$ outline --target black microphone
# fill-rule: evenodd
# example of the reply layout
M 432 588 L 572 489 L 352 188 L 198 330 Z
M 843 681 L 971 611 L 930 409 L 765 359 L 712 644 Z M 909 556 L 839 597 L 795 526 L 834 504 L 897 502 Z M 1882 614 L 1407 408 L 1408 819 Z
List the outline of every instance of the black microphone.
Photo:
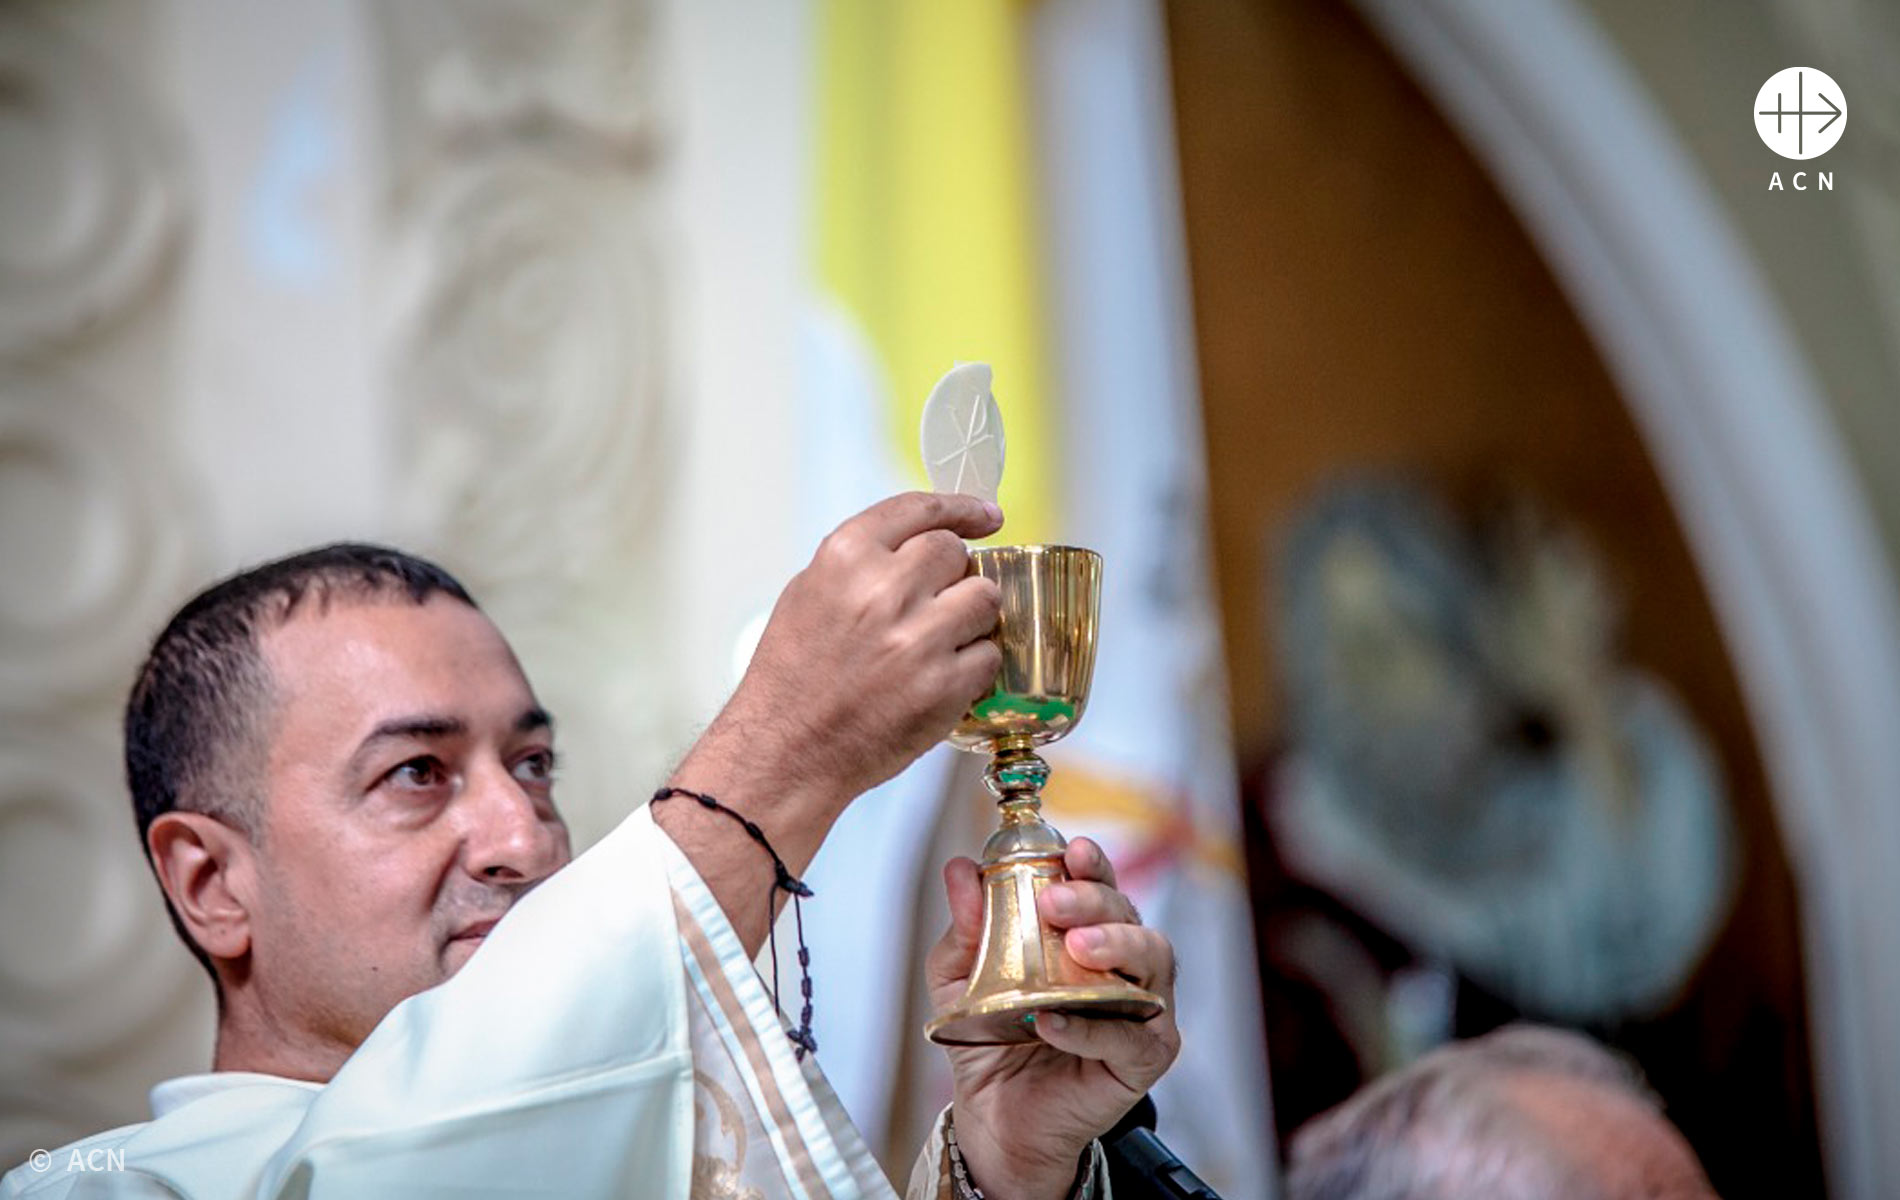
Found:
M 1101 1140 L 1108 1162 L 1111 1190 L 1117 1200 L 1221 1200 L 1220 1196 L 1194 1173 L 1153 1133 L 1158 1111 L 1150 1097 L 1144 1094 L 1132 1109 Z

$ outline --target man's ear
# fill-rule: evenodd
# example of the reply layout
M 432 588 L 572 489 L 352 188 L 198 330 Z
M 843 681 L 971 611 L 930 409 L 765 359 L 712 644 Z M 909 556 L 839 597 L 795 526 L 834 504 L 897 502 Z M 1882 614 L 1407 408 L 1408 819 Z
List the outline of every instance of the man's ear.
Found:
M 248 882 L 252 873 L 250 840 L 244 833 L 207 814 L 174 810 L 155 817 L 147 833 L 147 843 L 160 884 L 188 932 L 201 949 L 214 960 L 238 959 L 249 952 L 251 940 Z

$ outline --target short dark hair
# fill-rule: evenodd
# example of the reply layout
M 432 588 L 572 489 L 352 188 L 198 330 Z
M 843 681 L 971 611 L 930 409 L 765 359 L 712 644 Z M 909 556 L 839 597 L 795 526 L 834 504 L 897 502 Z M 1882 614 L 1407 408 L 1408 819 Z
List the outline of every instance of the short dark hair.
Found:
M 440 593 L 478 608 L 464 587 L 440 566 L 390 547 L 359 543 L 336 543 L 259 565 L 216 583 L 187 602 L 158 635 L 132 686 L 124 717 L 125 768 L 139 839 L 154 872 L 147 835 L 157 816 L 174 810 L 209 814 L 256 839 L 272 682 L 260 648 L 260 634 L 283 625 L 306 604 L 325 611 L 334 600 L 376 601 L 405 599 L 417 605 Z M 165 895 L 166 908 L 181 938 L 218 986 L 216 971 Z

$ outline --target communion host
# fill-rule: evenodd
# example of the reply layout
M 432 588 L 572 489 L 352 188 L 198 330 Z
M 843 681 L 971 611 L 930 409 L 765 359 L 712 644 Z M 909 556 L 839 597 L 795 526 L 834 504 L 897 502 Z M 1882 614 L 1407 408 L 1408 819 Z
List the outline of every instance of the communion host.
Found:
M 126 766 L 140 833 L 177 928 L 217 987 L 217 1038 L 212 1072 L 163 1082 L 151 1093 L 154 1118 L 36 1157 L 0 1181 L 0 1197 L 609 1197 L 758 1200 L 895 1195 L 820 1073 L 805 1014 L 792 1029 L 753 966 L 776 912 L 848 803 L 937 743 L 998 670 L 996 586 L 968 573 L 964 540 L 996 532 L 1001 511 L 967 496 L 908 493 L 881 502 L 838 527 L 783 592 L 744 680 L 659 794 L 576 860 L 553 799 L 554 728 L 500 632 L 442 569 L 389 548 L 344 544 L 311 551 L 228 578 L 187 603 L 158 637 L 126 706 Z M 955 1095 L 911 1172 L 908 1197 L 1053 1200 L 1108 1192 L 1098 1135 L 1111 1128 L 1173 1061 L 1180 1037 L 1166 1014 L 1145 1025 L 1043 1016 L 1035 1045 L 951 1049 Z M 1040 908 L 1081 964 L 1123 974 L 1171 1001 L 1173 950 L 1163 935 L 1141 926 L 1098 846 L 1077 838 Z M 957 858 L 944 869 L 953 922 L 925 968 L 939 1006 L 959 995 L 975 956 L 982 899 L 975 863 Z

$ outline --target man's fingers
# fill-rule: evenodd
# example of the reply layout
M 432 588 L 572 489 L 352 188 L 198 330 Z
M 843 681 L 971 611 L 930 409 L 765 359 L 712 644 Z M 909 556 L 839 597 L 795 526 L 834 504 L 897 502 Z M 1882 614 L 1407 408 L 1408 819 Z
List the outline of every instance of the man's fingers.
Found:
M 917 535 L 931 529 L 945 529 L 963 538 L 981 538 L 996 532 L 1003 523 L 1001 510 L 995 504 L 959 494 L 908 492 L 883 500 L 847 522 L 845 526 L 859 526 L 871 537 L 888 549 L 894 550 Z
M 1076 837 L 1070 841 L 1065 857 L 1065 865 L 1071 878 L 1081 880 L 1091 880 L 1115 887 L 1117 882 L 1115 869 L 1106 854 L 1097 843 L 1087 837 Z
M 931 637 L 942 636 L 946 645 L 962 647 L 995 632 L 1001 609 L 1001 591 L 993 581 L 977 576 L 969 576 L 942 591 L 931 604 L 926 620 L 940 629 L 941 633 L 933 633 Z
M 1129 924 L 1104 924 L 1069 929 L 1064 935 L 1064 947 L 1080 966 L 1113 973 L 1133 981 L 1139 986 L 1164 996 L 1171 994 L 1174 981 L 1175 961 L 1171 944 L 1159 931 Z
M 955 653 L 955 665 L 957 694 L 966 705 L 974 703 L 988 693 L 1002 664 L 1002 652 L 995 642 L 987 639 L 979 639 L 970 642 Z
M 1068 929 L 1089 925 L 1114 924 L 1140 925 L 1140 918 L 1132 902 L 1123 894 L 1108 885 L 1085 880 L 1072 880 L 1048 885 L 1038 897 L 1038 912 L 1054 927 Z
M 1166 1014 L 1146 1023 L 1116 1019 L 1084 1018 L 1059 1013 L 1039 1013 L 1034 1024 L 1038 1038 L 1051 1047 L 1078 1057 L 1103 1062 L 1121 1084 L 1138 1094 L 1147 1090 L 1166 1070 L 1178 1052 L 1179 1037 Z
M 920 591 L 926 596 L 934 596 L 970 574 L 971 561 L 968 548 L 962 538 L 948 530 L 939 528 L 927 530 L 910 538 L 897 548 L 896 555 L 905 572 L 916 579 Z

